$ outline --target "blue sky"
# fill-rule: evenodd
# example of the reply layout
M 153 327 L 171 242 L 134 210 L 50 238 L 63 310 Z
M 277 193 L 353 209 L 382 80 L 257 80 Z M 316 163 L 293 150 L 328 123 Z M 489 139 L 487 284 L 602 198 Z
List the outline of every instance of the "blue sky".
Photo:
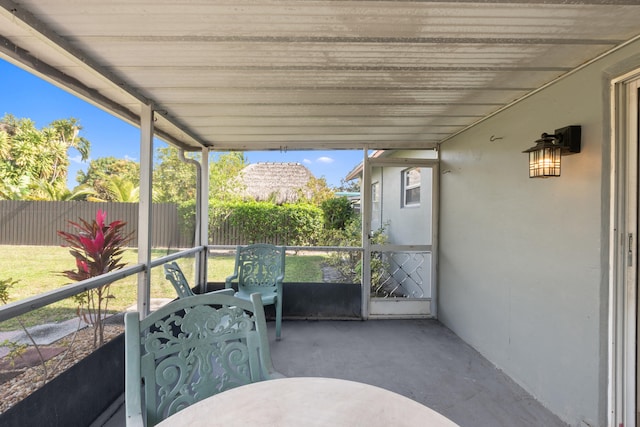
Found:
M 79 134 L 91 142 L 91 159 L 110 156 L 139 161 L 139 132 L 137 128 L 64 91 L 0 58 L 0 80 L 2 84 L 2 91 L 0 95 L 0 116 L 11 114 L 18 118 L 29 118 L 34 121 L 37 128 L 41 129 L 56 119 L 77 118 L 83 128 Z M 245 155 L 250 163 L 265 162 L 296 162 L 304 164 L 318 178 L 324 177 L 330 186 L 338 186 L 342 178 L 362 161 L 362 150 L 342 150 L 338 151 L 289 151 L 282 153 L 278 151 L 262 152 L 246 152 Z M 75 179 L 78 169 L 86 170 L 87 164 L 81 162 L 77 152 L 71 149 L 70 155 L 71 161 L 68 184 L 70 188 L 76 185 Z M 157 141 L 156 146 L 165 143 Z

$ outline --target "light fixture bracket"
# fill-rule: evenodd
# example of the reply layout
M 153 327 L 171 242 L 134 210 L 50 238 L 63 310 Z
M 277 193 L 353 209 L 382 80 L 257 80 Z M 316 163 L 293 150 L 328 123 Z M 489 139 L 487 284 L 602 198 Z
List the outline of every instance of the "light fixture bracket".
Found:
M 580 153 L 581 149 L 581 126 L 577 125 L 572 125 L 574 126 L 569 126 L 558 129 L 556 129 L 553 136 L 556 140 L 558 145 L 562 148 L 562 155 L 568 155 L 573 154 Z
M 555 147 L 561 149 L 561 154 L 566 155 L 575 154 L 581 152 L 581 126 L 575 125 L 561 128 L 555 130 L 554 134 L 543 133 L 540 139 L 535 141 L 536 145 L 522 152 L 527 153 L 544 148 L 551 148 Z

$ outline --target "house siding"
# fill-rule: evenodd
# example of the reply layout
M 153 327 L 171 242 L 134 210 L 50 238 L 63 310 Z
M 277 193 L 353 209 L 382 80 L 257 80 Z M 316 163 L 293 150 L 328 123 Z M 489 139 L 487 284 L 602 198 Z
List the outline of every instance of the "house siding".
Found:
M 439 319 L 554 412 L 571 425 L 606 425 L 607 327 L 607 292 L 608 226 L 609 144 L 605 136 L 609 134 L 608 71 L 622 62 L 640 67 L 640 43 L 636 42 L 589 65 L 447 141 L 441 147 L 441 186 L 439 281 Z M 548 179 L 528 179 L 528 157 L 520 152 L 532 145 L 540 135 L 568 125 L 582 125 L 582 153 L 562 158 L 562 177 Z

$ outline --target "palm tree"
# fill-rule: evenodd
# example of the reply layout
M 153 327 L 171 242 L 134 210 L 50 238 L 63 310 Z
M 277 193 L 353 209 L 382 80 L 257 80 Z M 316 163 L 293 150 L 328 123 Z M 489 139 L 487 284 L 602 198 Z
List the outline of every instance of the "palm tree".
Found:
M 71 147 L 79 151 L 83 160 L 88 158 L 90 147 L 89 141 L 77 135 L 81 128 L 77 119 L 57 120 L 41 130 L 37 129 L 34 122 L 29 119 L 18 119 L 8 114 L 0 119 L 0 198 L 14 198 L 31 196 L 30 191 L 43 194 L 36 194 L 34 198 L 47 197 L 48 190 L 43 191 L 38 187 L 38 182 L 47 182 L 56 188 L 63 187 L 66 183 L 69 164 L 68 151 Z M 28 188 L 26 192 L 22 191 L 28 181 Z
M 139 186 L 135 186 L 130 180 L 113 175 L 109 175 L 105 184 L 107 190 L 108 196 L 107 200 L 100 198 L 96 195 L 87 198 L 87 200 L 97 202 L 103 202 L 107 201 L 129 203 L 139 202 Z
M 97 195 L 94 189 L 90 187 L 81 185 L 76 187 L 72 190 L 70 190 L 65 187 L 55 185 L 48 182 L 40 182 L 37 187 L 28 198 L 31 200 L 56 201 L 75 201 L 86 200 L 92 196 Z

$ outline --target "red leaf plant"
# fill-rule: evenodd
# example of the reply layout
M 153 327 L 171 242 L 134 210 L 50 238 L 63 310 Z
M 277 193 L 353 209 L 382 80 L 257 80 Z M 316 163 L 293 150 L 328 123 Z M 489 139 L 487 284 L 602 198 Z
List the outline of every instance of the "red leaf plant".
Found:
M 71 280 L 79 281 L 98 276 L 111 271 L 123 268 L 126 264 L 121 262 L 126 245 L 131 239 L 133 232 L 126 235 L 122 232 L 127 222 L 119 221 L 114 221 L 105 226 L 106 212 L 98 209 L 95 219 L 90 222 L 80 218 L 78 222 L 68 221 L 69 225 L 74 229 L 76 233 L 61 231 L 56 233 L 68 243 L 62 246 L 70 248 L 70 254 L 75 258 L 77 270 L 66 270 L 61 273 Z M 78 314 L 85 322 L 94 326 L 94 348 L 104 343 L 104 316 L 107 312 L 109 299 L 114 297 L 110 293 L 110 283 L 109 283 L 76 296 L 79 304 Z

